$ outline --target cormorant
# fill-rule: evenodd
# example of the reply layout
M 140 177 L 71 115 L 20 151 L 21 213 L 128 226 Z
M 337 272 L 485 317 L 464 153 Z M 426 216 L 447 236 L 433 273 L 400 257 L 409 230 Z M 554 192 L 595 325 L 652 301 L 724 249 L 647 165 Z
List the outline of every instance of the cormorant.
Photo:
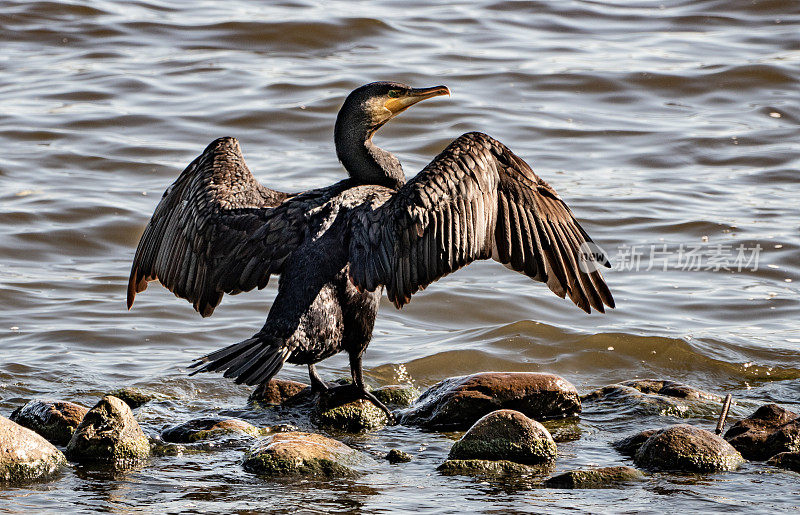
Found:
M 362 356 L 370 341 L 383 287 L 397 309 L 409 302 L 413 294 L 438 279 L 478 259 L 493 259 L 546 285 L 557 295 L 569 298 L 586 313 L 615 305 L 611 294 L 597 268 L 581 266 L 581 246 L 592 241 L 554 189 L 536 175 L 522 159 L 487 134 L 472 131 L 457 138 L 407 183 L 398 158 L 373 144 L 372 137 L 382 125 L 417 102 L 450 93 L 446 86 L 417 89 L 395 82 L 373 82 L 350 92 L 338 114 L 334 130 L 336 153 L 350 177 L 331 186 L 292 195 L 261 186 L 246 167 L 237 139 L 226 137 L 215 140 L 181 174 L 165 192 L 139 242 L 129 279 L 127 303 L 130 309 L 136 294 L 146 289 L 148 281 L 158 280 L 177 296 L 189 300 L 202 316 L 210 316 L 224 295 L 264 288 L 272 274 L 280 274 L 279 290 L 263 328 L 250 338 L 194 360 L 195 372 L 222 371 L 238 383 L 261 384 L 271 379 L 285 362 L 307 365 L 313 390 L 328 389 L 315 370 L 316 363 L 342 351 L 348 352 L 353 381 L 360 395 L 392 414 L 365 389 L 362 373 Z

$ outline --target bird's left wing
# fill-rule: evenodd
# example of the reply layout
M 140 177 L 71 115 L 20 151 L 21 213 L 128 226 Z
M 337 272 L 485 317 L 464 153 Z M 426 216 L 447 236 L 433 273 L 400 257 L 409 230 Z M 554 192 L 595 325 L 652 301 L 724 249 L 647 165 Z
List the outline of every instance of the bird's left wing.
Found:
M 599 271 L 581 265 L 581 245 L 592 241 L 554 190 L 536 175 L 527 164 L 501 143 L 482 133 L 468 133 L 458 138 L 389 200 L 380 206 L 365 205 L 351 214 L 350 273 L 354 285 L 371 291 L 385 284 L 389 298 L 398 308 L 410 301 L 411 295 L 429 284 L 477 259 L 493 258 L 509 267 L 547 285 L 554 292 L 563 298 L 566 294 L 583 311 L 604 311 L 603 305 L 614 307 L 614 301 Z M 600 264 L 610 266 L 606 260 Z

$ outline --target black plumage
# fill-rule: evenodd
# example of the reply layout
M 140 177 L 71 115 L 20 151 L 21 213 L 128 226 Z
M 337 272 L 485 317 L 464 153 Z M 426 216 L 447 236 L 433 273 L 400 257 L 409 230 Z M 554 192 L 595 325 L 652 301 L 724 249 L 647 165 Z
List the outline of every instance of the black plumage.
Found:
M 378 82 L 359 87 L 348 96 L 337 117 L 335 136 L 337 155 L 351 177 L 331 186 L 291 195 L 265 188 L 250 174 L 235 138 L 221 138 L 211 143 L 165 192 L 141 238 L 133 263 L 128 288 L 128 307 L 151 280 L 157 280 L 180 297 L 189 300 L 201 315 L 209 317 L 224 295 L 265 287 L 271 275 L 281 275 L 278 294 L 262 329 L 251 338 L 197 359 L 198 371 L 223 371 L 239 383 L 260 384 L 272 378 L 285 362 L 308 365 L 313 387 L 325 389 L 313 364 L 344 350 L 349 354 L 354 383 L 369 397 L 363 385 L 361 357 L 370 341 L 382 288 L 398 309 L 410 301 L 412 295 L 438 279 L 478 259 L 492 258 L 546 285 L 557 295 L 569 298 L 586 313 L 614 306 L 613 298 L 599 271 L 581 267 L 581 245 L 592 241 L 554 190 L 503 144 L 478 131 L 459 136 L 407 184 L 398 159 L 372 143 L 372 136 L 384 123 L 417 102 L 450 92 L 443 86 L 415 89 L 399 83 Z

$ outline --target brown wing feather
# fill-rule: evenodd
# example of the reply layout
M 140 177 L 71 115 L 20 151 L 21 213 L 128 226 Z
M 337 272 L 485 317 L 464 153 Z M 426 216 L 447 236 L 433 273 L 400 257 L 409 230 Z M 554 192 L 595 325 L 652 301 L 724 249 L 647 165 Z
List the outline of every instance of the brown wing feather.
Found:
M 477 259 L 493 258 L 509 267 L 547 285 L 553 292 L 562 297 L 568 296 L 580 309 L 604 311 L 604 306 L 614 307 L 614 301 L 600 273 L 581 271 L 580 246 L 592 241 L 554 190 L 536 175 L 527 164 L 501 143 L 482 133 L 467 133 L 453 142 L 390 200 L 378 207 L 368 206 L 353 211 L 351 219 L 350 262 L 351 279 L 357 286 L 371 290 L 381 284 L 386 285 L 388 298 L 399 308 L 419 289 Z
M 188 166 L 165 192 L 141 238 L 134 258 L 128 285 L 127 308 L 132 306 L 136 294 L 146 289 L 149 281 L 158 280 L 176 295 L 192 302 L 195 309 L 204 316 L 210 315 L 219 303 L 224 293 L 234 293 L 254 288 L 255 284 L 245 283 L 237 290 L 220 289 L 214 281 L 217 271 L 231 256 L 230 251 L 266 224 L 271 214 L 271 207 L 280 205 L 289 195 L 264 187 L 253 176 L 245 164 L 238 142 L 235 138 L 226 137 L 215 140 Z

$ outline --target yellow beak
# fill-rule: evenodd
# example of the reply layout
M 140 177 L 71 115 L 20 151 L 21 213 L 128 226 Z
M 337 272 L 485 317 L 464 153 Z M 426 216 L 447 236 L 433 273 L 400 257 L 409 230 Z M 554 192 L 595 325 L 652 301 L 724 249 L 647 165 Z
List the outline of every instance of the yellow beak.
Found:
M 397 98 L 391 98 L 384 103 L 384 107 L 390 111 L 394 116 L 411 106 L 421 101 L 438 96 L 446 95 L 450 96 L 450 90 L 445 86 L 434 86 L 436 87 L 412 89 L 401 96 Z

